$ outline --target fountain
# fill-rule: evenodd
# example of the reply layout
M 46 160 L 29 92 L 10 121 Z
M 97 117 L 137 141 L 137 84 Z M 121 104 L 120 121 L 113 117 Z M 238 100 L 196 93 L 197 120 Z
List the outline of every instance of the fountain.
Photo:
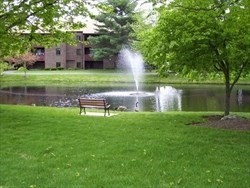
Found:
M 142 56 L 138 53 L 124 47 L 120 52 L 119 57 L 119 68 L 125 68 L 131 72 L 132 72 L 133 77 L 135 84 L 135 90 L 129 91 L 111 91 L 99 93 L 93 95 L 99 96 L 112 97 L 113 101 L 117 97 L 126 99 L 126 102 L 124 102 L 120 105 L 127 106 L 133 106 L 133 111 L 138 111 L 142 110 L 144 105 L 145 101 L 154 100 L 156 101 L 156 107 L 157 111 L 164 111 L 165 108 L 177 108 L 179 111 L 181 108 L 180 100 L 181 102 L 180 92 L 172 87 L 168 86 L 164 87 L 157 87 L 155 92 L 150 92 L 140 91 L 140 87 L 139 84 L 142 78 L 144 71 L 144 64 Z M 175 107 L 173 107 L 174 103 L 179 104 Z M 167 106 L 163 105 L 167 102 Z
M 144 71 L 144 62 L 142 57 L 141 54 L 138 53 L 126 48 L 124 48 L 120 51 L 119 58 L 119 67 L 123 69 L 129 70 L 129 72 L 132 72 L 134 81 L 135 83 L 135 90 L 129 91 L 114 91 L 101 93 L 97 93 L 100 95 L 109 96 L 126 96 L 126 97 L 130 96 L 134 97 L 134 95 L 137 99 L 136 102 L 138 102 L 138 96 L 141 97 L 154 96 L 154 93 L 141 91 L 140 90 L 139 84 L 142 79 Z
M 134 80 L 136 88 L 136 92 L 133 92 L 129 94 L 131 95 L 135 95 L 136 97 L 135 106 L 134 111 L 138 112 L 139 110 L 139 100 L 138 96 L 140 95 L 144 95 L 147 94 L 143 92 L 139 92 L 139 83 L 144 71 L 144 62 L 142 57 L 141 54 L 138 53 L 126 48 L 123 48 L 120 52 L 119 59 L 120 63 L 125 63 L 125 65 L 129 65 L 131 70 L 132 70 Z
M 177 107 L 173 107 L 173 103 L 178 103 L 177 108 L 181 109 L 180 104 L 180 93 L 175 89 L 171 87 L 157 87 L 155 92 L 150 92 L 142 91 L 139 84 L 142 79 L 144 71 L 144 62 L 142 56 L 137 52 L 135 52 L 127 48 L 123 48 L 120 52 L 119 57 L 119 62 L 118 67 L 128 69 L 130 74 L 132 71 L 133 78 L 135 85 L 135 90 L 115 91 L 111 91 L 103 92 L 92 94 L 92 96 L 97 97 L 103 97 L 107 98 L 112 97 L 112 100 L 116 100 L 116 98 L 123 98 L 123 102 L 118 104 L 116 107 L 122 106 L 129 107 L 130 105 L 130 110 L 139 111 L 143 110 L 145 103 L 149 103 L 146 101 L 155 100 L 156 102 L 156 107 L 157 111 L 164 111 L 164 108 L 175 108 Z M 168 103 L 169 104 L 165 107 L 164 103 Z
M 119 63 L 121 64 L 125 64 L 125 66 L 129 66 L 132 72 L 135 83 L 136 89 L 136 93 L 131 93 L 131 95 L 135 95 L 144 94 L 144 93 L 139 92 L 139 82 L 141 81 L 144 70 L 144 62 L 142 57 L 141 54 L 138 53 L 126 48 L 123 48 L 120 53 L 119 58 Z
M 165 111 L 166 109 L 171 110 L 175 109 L 176 110 L 181 111 L 182 109 L 182 90 L 178 89 L 173 88 L 175 87 L 169 86 L 157 86 L 156 89 L 155 93 L 156 107 L 157 111 Z
M 99 93 L 98 93 L 94 95 L 100 96 L 111 97 L 109 96 L 116 97 L 129 97 L 130 99 L 126 101 L 126 103 L 120 105 L 129 106 L 131 103 L 133 99 L 134 107 L 134 111 L 139 111 L 139 100 L 140 102 L 141 98 L 154 96 L 154 92 L 146 92 L 140 91 L 140 87 L 139 84 L 142 78 L 144 71 L 144 64 L 142 56 L 137 52 L 135 52 L 127 48 L 123 48 L 120 52 L 119 56 L 119 60 L 118 67 L 124 69 L 129 70 L 130 74 L 132 71 L 133 78 L 135 85 L 135 90 L 129 91 L 114 91 Z M 143 105 L 140 105 L 140 109 L 141 107 L 143 110 Z

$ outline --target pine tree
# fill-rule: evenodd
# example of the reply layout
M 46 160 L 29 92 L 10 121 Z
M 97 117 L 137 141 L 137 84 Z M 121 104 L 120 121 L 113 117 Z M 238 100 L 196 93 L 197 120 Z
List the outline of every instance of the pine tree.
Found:
M 93 37 L 89 37 L 88 41 L 89 41 L 92 47 L 92 57 L 96 60 L 104 59 L 115 60 L 119 52 L 123 46 L 128 46 L 131 39 L 130 34 L 132 30 L 131 25 L 135 20 L 134 17 L 135 12 L 136 2 L 132 0 L 107 0 L 103 3 L 98 5 L 99 14 L 95 16 L 95 20 L 99 22 L 96 24 L 98 36 Z

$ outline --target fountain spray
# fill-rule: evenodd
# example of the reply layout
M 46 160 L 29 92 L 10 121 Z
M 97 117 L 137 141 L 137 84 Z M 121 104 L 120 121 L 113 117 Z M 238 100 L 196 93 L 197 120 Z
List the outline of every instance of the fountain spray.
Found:
M 125 48 L 121 50 L 120 55 L 120 60 L 123 62 L 127 65 L 129 65 L 132 72 L 135 83 L 137 95 L 139 92 L 139 83 L 144 71 L 144 64 L 142 56 L 138 53 L 126 48 Z
M 138 97 L 141 93 L 139 91 L 139 83 L 142 77 L 144 70 L 144 62 L 142 57 L 141 54 L 138 53 L 131 50 L 127 48 L 123 48 L 120 52 L 119 58 L 120 62 L 121 63 L 126 65 L 124 66 L 129 66 L 129 67 L 132 72 L 136 88 L 136 93 L 132 93 L 132 95 L 135 94 L 136 96 L 136 101 L 134 111 L 138 112 L 139 110 L 139 102 Z

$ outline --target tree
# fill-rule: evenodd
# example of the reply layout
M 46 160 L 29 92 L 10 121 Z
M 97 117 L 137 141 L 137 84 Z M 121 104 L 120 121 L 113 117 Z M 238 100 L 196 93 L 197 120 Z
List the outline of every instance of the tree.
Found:
M 137 35 L 142 44 L 137 45 L 144 55 L 146 59 L 150 62 L 156 63 L 159 67 L 161 74 L 167 70 L 171 70 L 179 72 L 186 76 L 190 76 L 195 77 L 201 75 L 221 74 L 225 82 L 225 104 L 224 115 L 227 116 L 230 112 L 230 101 L 231 91 L 240 78 L 249 73 L 250 67 L 249 56 L 250 58 L 250 26 L 249 1 L 247 0 L 194 0 L 175 0 L 167 6 L 163 6 L 158 9 L 160 16 L 155 27 L 150 31 Z
M 5 62 L 2 62 L 0 59 L 0 76 L 2 76 L 4 71 L 10 68 L 9 64 Z
M 131 24 L 135 21 L 133 17 L 135 13 L 136 1 L 130 0 L 107 0 L 103 3 L 98 4 L 98 8 L 100 13 L 93 17 L 99 22 L 96 24 L 97 28 L 97 33 L 100 35 L 93 37 L 89 37 L 89 41 L 92 47 L 93 51 L 92 55 L 94 59 L 98 60 L 101 59 L 116 59 L 117 56 L 123 45 L 128 45 L 131 39 L 129 35 L 132 30 Z
M 1 0 L 0 5 L 0 57 L 12 56 L 17 54 L 21 54 L 27 51 L 29 51 L 32 45 L 37 43 L 45 46 L 49 46 L 55 44 L 67 41 L 68 42 L 72 42 L 72 33 L 66 31 L 74 29 L 81 28 L 84 26 L 79 18 L 79 14 L 83 17 L 87 15 L 86 2 L 88 1 L 76 0 L 45 0 L 41 1 L 35 0 Z M 40 36 L 45 33 L 49 33 L 50 34 L 42 37 Z M 78 16 L 78 19 L 75 18 Z
M 25 73 L 25 77 L 26 77 L 26 73 L 28 69 L 27 68 L 32 65 L 37 61 L 38 61 L 39 57 L 29 52 L 29 53 L 22 54 L 20 55 L 16 55 L 15 57 L 5 58 L 5 62 L 6 61 L 10 64 L 16 66 L 20 67 L 19 68 L 18 70 L 23 71 Z

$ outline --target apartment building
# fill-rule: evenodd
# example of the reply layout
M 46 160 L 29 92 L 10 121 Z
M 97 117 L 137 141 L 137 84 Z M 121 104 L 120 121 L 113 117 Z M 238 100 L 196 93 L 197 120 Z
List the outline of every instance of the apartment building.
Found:
M 112 69 L 115 67 L 115 63 L 109 60 L 101 60 L 97 61 L 92 58 L 91 55 L 91 47 L 85 43 L 87 41 L 89 36 L 96 36 L 96 34 L 94 33 L 85 33 L 82 31 L 76 31 L 75 36 L 79 43 L 75 46 L 64 43 L 61 44 L 57 46 L 49 48 L 45 48 L 41 46 L 37 46 L 35 49 L 35 54 L 39 57 L 37 62 L 33 65 L 33 68 L 46 69 L 55 68 L 76 69 L 76 68 L 81 69 Z

